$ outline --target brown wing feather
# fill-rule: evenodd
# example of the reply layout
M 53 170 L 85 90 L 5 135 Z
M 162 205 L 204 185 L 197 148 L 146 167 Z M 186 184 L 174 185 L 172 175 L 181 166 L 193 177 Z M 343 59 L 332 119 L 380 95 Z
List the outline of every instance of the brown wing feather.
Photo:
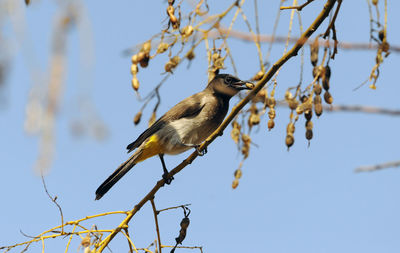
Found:
M 205 105 L 201 103 L 202 91 L 189 97 L 183 100 L 176 105 L 172 108 L 147 129 L 133 142 L 127 146 L 128 153 L 141 145 L 146 139 L 154 134 L 166 124 L 171 121 L 176 120 L 182 118 L 193 117 L 199 114 Z

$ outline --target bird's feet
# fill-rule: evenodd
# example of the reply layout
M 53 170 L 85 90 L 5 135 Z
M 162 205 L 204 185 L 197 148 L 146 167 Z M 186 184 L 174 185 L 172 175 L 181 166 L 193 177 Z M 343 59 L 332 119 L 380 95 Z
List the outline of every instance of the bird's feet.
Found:
M 174 178 L 173 176 L 169 177 L 168 176 L 169 173 L 167 172 L 168 173 L 164 173 L 162 176 L 163 180 L 164 178 L 165 183 L 169 185 L 170 183 L 171 185 L 171 183 Z
M 202 150 L 199 149 L 200 145 L 196 145 L 195 148 L 199 156 L 202 156 L 206 154 L 208 150 L 207 151 L 207 147 L 206 147 Z

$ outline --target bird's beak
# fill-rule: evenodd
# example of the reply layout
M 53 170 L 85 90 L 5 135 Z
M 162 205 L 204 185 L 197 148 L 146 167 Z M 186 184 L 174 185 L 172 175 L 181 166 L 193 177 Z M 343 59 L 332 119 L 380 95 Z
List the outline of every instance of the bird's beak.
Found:
M 249 90 L 253 89 L 255 85 L 252 83 L 248 81 L 239 81 L 237 82 L 232 84 L 233 87 L 238 90 L 245 90 L 245 89 Z

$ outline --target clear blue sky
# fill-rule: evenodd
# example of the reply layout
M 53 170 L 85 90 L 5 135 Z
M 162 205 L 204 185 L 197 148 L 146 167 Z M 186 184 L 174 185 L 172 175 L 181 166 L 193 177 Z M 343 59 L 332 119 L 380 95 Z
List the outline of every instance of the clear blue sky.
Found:
M 304 137 L 303 119 L 297 126 L 295 144 L 288 153 L 284 143 L 289 110 L 283 109 L 277 111 L 276 128 L 270 132 L 266 131 L 266 118 L 263 119 L 258 132 L 254 131 L 253 140 L 259 147 L 252 146 L 249 157 L 243 167 L 243 176 L 237 189 L 231 190 L 232 174 L 242 159 L 229 135 L 230 128 L 208 148 L 208 154 L 198 159 L 176 176 L 172 184 L 160 190 L 155 199 L 158 209 L 182 204 L 191 203 L 191 220 L 184 246 L 204 246 L 204 252 L 338 252 L 399 252 L 400 204 L 398 200 L 400 172 L 394 168 L 372 173 L 354 174 L 355 167 L 399 159 L 399 118 L 364 114 L 342 113 L 325 113 L 318 119 L 314 118 L 314 137 L 309 148 Z M 52 168 L 46 179 L 49 191 L 58 197 L 66 221 L 108 211 L 131 209 L 153 186 L 161 176 L 161 167 L 158 158 L 150 159 L 138 165 L 100 201 L 94 201 L 94 190 L 126 158 L 125 147 L 145 129 L 151 108 L 145 112 L 142 124 L 133 127 L 132 119 L 141 106 L 130 85 L 130 57 L 122 57 L 122 51 L 147 39 L 165 25 L 165 1 L 86 1 L 85 8 L 93 39 L 94 63 L 89 73 L 80 65 L 79 34 L 73 29 L 68 38 L 67 76 L 56 122 L 56 149 Z M 1 207 L 0 218 L 0 246 L 26 241 L 20 230 L 29 235 L 35 235 L 60 223 L 58 211 L 49 200 L 33 167 L 38 154 L 39 139 L 24 132 L 25 107 L 32 84 L 24 48 L 29 47 L 36 57 L 36 67 L 47 72 L 53 17 L 57 10 L 53 1 L 34 2 L 28 9 L 18 0 L 17 8 L 25 18 L 27 33 L 23 42 L 15 37 L 14 30 L 8 17 L 2 30 L 10 42 L 10 73 L 3 94 L 6 101 L 0 112 L 1 147 L 0 194 Z M 377 90 L 373 91 L 365 86 L 354 93 L 353 89 L 366 79 L 374 63 L 375 55 L 373 51 L 340 51 L 332 65 L 331 89 L 335 104 L 358 104 L 399 109 L 399 95 L 398 74 L 400 63 L 399 54 L 392 53 L 383 64 Z M 207 81 L 204 45 L 196 51 L 198 60 L 189 70 L 182 66 L 160 91 L 163 97 L 159 116 L 182 99 L 202 89 Z M 344 1 L 336 25 L 339 40 L 351 42 L 369 42 L 369 19 L 366 1 Z M 109 135 L 107 139 L 99 142 L 87 135 L 75 139 L 70 132 L 70 122 L 83 115 L 76 104 L 82 89 L 88 91 L 96 111 L 108 127 Z M 130 232 L 137 247 L 146 247 L 156 238 L 153 216 L 150 205 L 146 204 L 130 224 Z M 240 78 L 248 78 L 256 72 L 258 62 L 253 44 L 231 41 Z M 162 213 L 160 218 L 162 244 L 174 245 L 183 213 L 179 210 Z M 160 81 L 164 60 L 150 63 L 150 68 L 140 70 L 141 91 L 143 95 Z M 285 66 L 278 79 L 278 97 L 282 97 L 286 88 L 298 83 L 299 59 L 294 59 Z M 388 25 L 388 39 L 391 44 L 400 45 L 400 35 L 398 31 L 400 5 L 398 1 L 389 1 Z M 270 35 L 277 8 L 277 0 L 272 3 L 259 3 L 262 33 Z M 117 216 L 95 220 L 85 224 L 90 227 L 95 222 L 101 230 L 114 228 L 123 217 Z M 320 9 L 322 0 L 304 9 L 303 22 L 306 27 Z M 46 252 L 61 252 L 65 247 L 67 239 L 46 241 Z M 110 244 L 114 252 L 127 252 L 127 243 L 120 237 Z M 224 8 L 232 1 L 209 1 L 212 14 Z M 289 11 L 284 11 L 277 34 L 286 35 Z M 166 158 L 167 167 L 172 168 L 190 153 Z M 312 81 L 307 47 L 305 83 Z M 282 45 L 275 45 L 271 59 L 276 61 L 282 52 Z M 75 253 L 80 240 L 74 240 L 69 251 Z M 41 244 L 31 245 L 31 252 L 39 252 Z M 251 14 L 253 1 L 248 1 L 246 9 Z M 238 22 L 236 29 L 245 30 L 244 22 Z M 226 72 L 232 72 L 231 66 L 227 64 Z M 298 34 L 297 23 L 293 31 Z M 233 99 L 231 105 L 239 100 Z

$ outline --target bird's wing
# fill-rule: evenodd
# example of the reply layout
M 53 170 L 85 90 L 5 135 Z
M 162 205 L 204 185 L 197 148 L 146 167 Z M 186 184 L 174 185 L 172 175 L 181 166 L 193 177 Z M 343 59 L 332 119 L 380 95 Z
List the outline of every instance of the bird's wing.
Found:
M 133 142 L 127 146 L 128 153 L 141 145 L 147 138 L 151 136 L 164 126 L 169 122 L 175 120 L 183 118 L 193 117 L 199 114 L 203 108 L 205 104 L 200 101 L 202 96 L 199 92 L 183 100 L 172 108 L 165 114 L 160 118 L 146 130 Z

